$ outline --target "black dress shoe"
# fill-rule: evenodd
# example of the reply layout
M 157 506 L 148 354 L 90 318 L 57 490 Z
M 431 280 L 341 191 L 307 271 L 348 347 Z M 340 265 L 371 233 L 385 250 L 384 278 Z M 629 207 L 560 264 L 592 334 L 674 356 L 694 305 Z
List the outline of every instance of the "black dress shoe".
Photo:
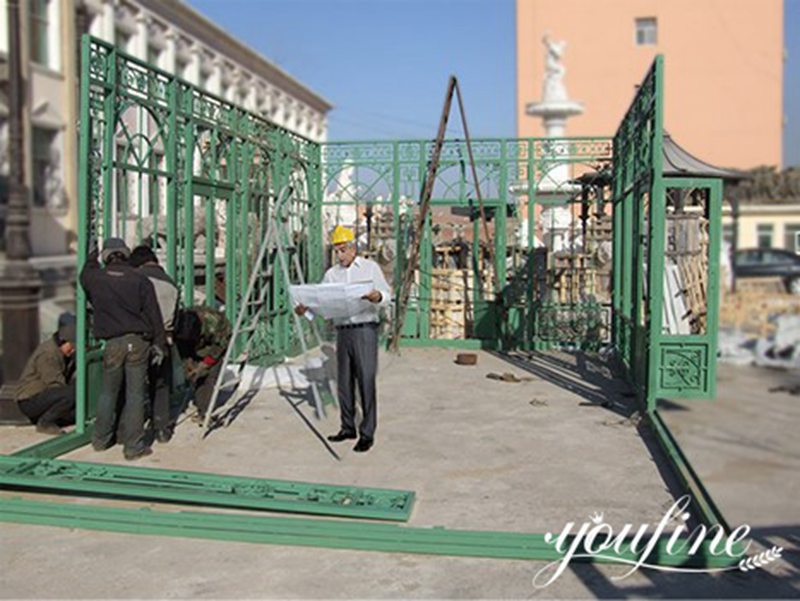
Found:
M 160 443 L 168 443 L 171 439 L 173 435 L 173 431 L 168 428 L 164 429 L 158 430 L 157 429 L 155 439 Z
M 128 461 L 134 461 L 139 459 L 153 454 L 153 450 L 149 447 L 146 447 L 140 450 L 132 452 L 133 453 L 124 452 L 124 458 Z
M 342 431 L 337 432 L 337 434 L 328 436 L 327 439 L 332 442 L 340 442 L 346 440 L 357 439 L 357 435 L 353 432 Z
M 374 444 L 374 440 L 372 439 L 361 438 L 354 447 L 353 450 L 360 453 L 368 451 Z
M 41 422 L 41 421 L 36 424 L 35 430 L 39 433 L 51 435 L 55 435 L 62 434 L 63 430 L 56 424 L 51 422 Z

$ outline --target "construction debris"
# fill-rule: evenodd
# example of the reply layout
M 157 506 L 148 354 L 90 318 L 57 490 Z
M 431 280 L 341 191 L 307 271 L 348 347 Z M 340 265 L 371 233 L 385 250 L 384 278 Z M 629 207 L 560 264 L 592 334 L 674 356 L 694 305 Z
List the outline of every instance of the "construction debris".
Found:
M 459 365 L 469 366 L 473 366 L 477 364 L 477 353 L 458 353 L 456 357 L 455 363 Z
M 776 316 L 771 320 L 774 325 L 774 333 L 759 337 L 748 335 L 741 331 L 721 330 L 718 339 L 718 356 L 721 361 L 741 365 L 754 365 L 783 368 L 800 368 L 800 315 L 787 314 Z
M 505 372 L 501 374 L 491 372 L 486 375 L 486 378 L 501 381 L 509 383 L 518 383 L 527 381 L 531 381 L 535 378 L 531 377 L 523 377 L 521 378 L 510 372 Z
M 781 392 L 786 392 L 790 395 L 795 396 L 800 396 L 800 383 L 792 386 L 787 386 L 783 385 L 771 388 L 769 390 L 770 393 Z

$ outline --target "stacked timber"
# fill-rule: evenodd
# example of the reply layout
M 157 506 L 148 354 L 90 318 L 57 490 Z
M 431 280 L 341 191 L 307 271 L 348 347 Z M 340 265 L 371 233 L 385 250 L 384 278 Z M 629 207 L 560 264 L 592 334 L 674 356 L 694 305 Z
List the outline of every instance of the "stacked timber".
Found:
M 576 252 L 570 253 L 560 253 L 553 255 L 553 288 L 556 292 L 558 303 L 570 303 L 577 302 L 584 297 L 585 293 L 595 290 L 595 280 L 596 274 L 594 257 L 590 253 Z
M 708 295 L 707 287 L 708 279 L 708 259 L 709 243 L 708 220 L 698 213 L 683 213 L 667 216 L 667 245 L 665 267 L 665 305 L 670 304 L 674 307 L 665 307 L 665 312 L 670 314 L 670 308 L 674 309 L 676 322 L 667 328 L 670 333 L 702 334 L 706 332 Z M 679 321 L 687 322 L 690 330 L 683 333 L 678 326 Z M 677 271 L 673 282 L 670 278 L 670 270 Z
M 721 296 L 719 324 L 721 328 L 734 330 L 756 335 L 762 339 L 775 333 L 775 318 L 780 315 L 795 314 L 800 314 L 800 297 L 787 293 L 784 288 L 779 292 L 766 292 L 756 289 L 742 289 L 741 280 L 737 280 L 737 293 L 726 293 Z
M 587 241 L 596 243 L 612 241 L 613 235 L 613 221 L 611 215 L 603 214 L 597 214 L 589 218 L 587 230 Z
M 466 337 L 467 329 L 467 306 L 470 298 L 472 277 L 468 269 L 433 268 L 432 272 L 430 314 L 430 337 L 438 339 L 461 339 Z

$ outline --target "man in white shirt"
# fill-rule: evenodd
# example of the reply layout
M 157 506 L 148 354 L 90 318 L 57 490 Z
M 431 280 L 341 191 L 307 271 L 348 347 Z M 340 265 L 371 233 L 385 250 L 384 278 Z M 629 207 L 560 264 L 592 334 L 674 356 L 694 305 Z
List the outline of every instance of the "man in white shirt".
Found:
M 324 275 L 323 283 L 348 283 L 371 282 L 372 290 L 361 298 L 371 302 L 363 311 L 349 317 L 333 319 L 337 332 L 337 381 L 341 426 L 337 434 L 329 436 L 328 441 L 337 442 L 356 438 L 355 411 L 355 386 L 357 382 L 362 405 L 362 420 L 358 429 L 358 441 L 353 450 L 357 452 L 367 452 L 374 443 L 377 416 L 376 401 L 376 378 L 378 351 L 378 328 L 380 308 L 391 302 L 391 290 L 378 264 L 371 260 L 358 256 L 352 230 L 337 225 L 331 237 L 337 261 Z M 295 307 L 295 311 L 302 316 L 308 308 L 301 304 Z

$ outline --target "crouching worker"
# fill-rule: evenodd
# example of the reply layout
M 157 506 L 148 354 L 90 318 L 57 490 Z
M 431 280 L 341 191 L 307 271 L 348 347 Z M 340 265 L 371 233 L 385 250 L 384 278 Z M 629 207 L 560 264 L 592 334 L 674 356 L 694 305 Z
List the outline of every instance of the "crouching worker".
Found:
M 196 421 L 202 422 L 209 407 L 213 390 L 220 372 L 224 356 L 231 337 L 231 325 L 224 313 L 205 306 L 197 306 L 181 311 L 175 331 L 175 343 L 184 362 L 186 376 L 194 391 L 194 402 L 197 409 Z
M 162 319 L 166 337 L 166 357 L 161 363 L 151 362 L 148 373 L 149 397 L 151 408 L 151 423 L 157 442 L 166 443 L 173 437 L 174 425 L 171 413 L 172 374 L 173 364 L 172 358 L 173 350 L 173 326 L 178 305 L 179 292 L 175 283 L 159 264 L 156 255 L 149 246 L 141 245 L 133 249 L 129 261 L 130 265 L 146 276 L 153 285 Z
M 97 249 L 91 252 L 81 273 L 80 281 L 92 306 L 94 338 L 106 341 L 103 353 L 103 382 L 96 409 L 96 417 L 92 445 L 97 452 L 114 446 L 116 432 L 120 431 L 125 459 L 133 460 L 153 453 L 145 437 L 146 392 L 148 360 L 161 364 L 166 354 L 164 329 L 153 285 L 147 278 L 128 264 L 130 250 L 120 238 L 110 238 L 105 241 L 101 256 L 105 269 L 97 262 Z M 125 393 L 118 428 L 117 419 L 118 398 L 124 384 Z
M 74 315 L 65 313 L 60 316 L 56 333 L 39 345 L 27 361 L 15 393 L 15 398 L 21 411 L 35 424 L 38 432 L 49 434 L 62 434 L 62 427 L 74 424 L 75 416 L 75 385 L 72 379 L 74 372 L 74 347 L 76 328 Z

